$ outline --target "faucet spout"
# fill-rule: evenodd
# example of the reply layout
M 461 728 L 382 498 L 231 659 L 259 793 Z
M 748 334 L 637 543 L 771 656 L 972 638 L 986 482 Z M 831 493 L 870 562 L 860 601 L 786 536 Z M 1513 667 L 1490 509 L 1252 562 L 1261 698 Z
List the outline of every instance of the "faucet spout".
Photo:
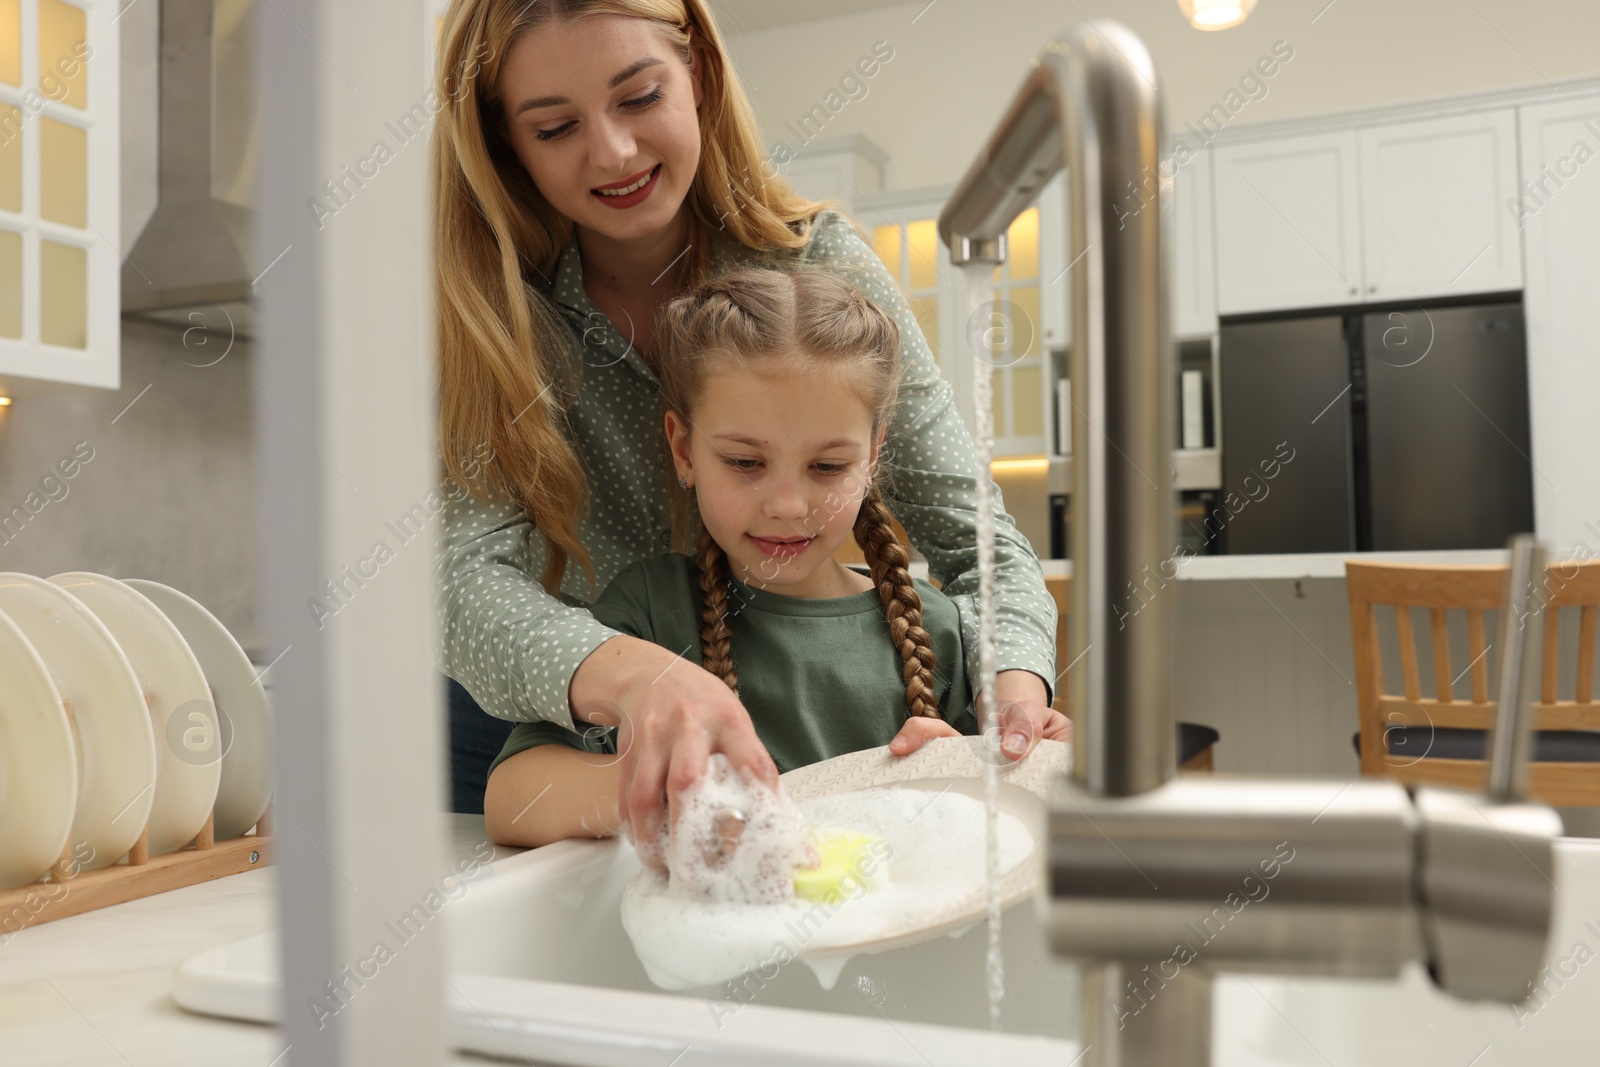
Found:
M 1159 190 L 1160 109 L 1153 63 L 1143 43 L 1119 23 L 1093 21 L 1051 42 L 1033 65 L 1006 113 L 941 214 L 937 225 L 955 263 L 1004 260 L 1006 229 L 1057 172 L 1066 168 L 1071 205 L 1068 246 L 1072 275 L 1072 339 L 1068 364 L 1074 407 L 1070 553 L 1073 569 L 1069 662 L 1080 665 L 1069 678 L 1075 730 L 1073 778 L 1093 794 L 1129 797 L 1158 787 L 1176 773 L 1173 659 L 1176 611 L 1173 595 L 1142 596 L 1168 583 L 1176 532 L 1172 476 L 1174 373 L 1168 326 L 1160 198 L 1140 192 Z

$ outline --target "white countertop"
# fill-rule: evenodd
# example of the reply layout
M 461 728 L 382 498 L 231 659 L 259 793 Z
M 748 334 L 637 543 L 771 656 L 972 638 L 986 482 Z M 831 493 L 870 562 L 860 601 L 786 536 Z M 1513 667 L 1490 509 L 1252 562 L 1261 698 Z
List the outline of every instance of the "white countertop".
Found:
M 75 1067 L 127 1067 L 131 1065 L 276 1067 L 286 1045 L 277 1028 L 189 1014 L 173 1004 L 169 993 L 174 969 L 197 952 L 276 927 L 276 867 L 267 867 L 19 930 L 13 936 L 0 926 L 0 1062 L 10 1065 L 60 1064 Z M 467 858 L 485 837 L 481 816 L 451 815 L 451 860 Z M 481 1065 L 482 1059 L 451 1056 L 444 1063 Z M 522 850 L 496 849 L 496 859 Z
M 1179 560 L 1178 580 L 1214 580 L 1344 578 L 1346 560 L 1448 565 L 1505 564 L 1507 559 L 1505 550 L 1470 550 L 1256 555 L 1191 556 Z M 1040 561 L 1046 578 L 1071 576 L 1070 560 L 1047 559 Z

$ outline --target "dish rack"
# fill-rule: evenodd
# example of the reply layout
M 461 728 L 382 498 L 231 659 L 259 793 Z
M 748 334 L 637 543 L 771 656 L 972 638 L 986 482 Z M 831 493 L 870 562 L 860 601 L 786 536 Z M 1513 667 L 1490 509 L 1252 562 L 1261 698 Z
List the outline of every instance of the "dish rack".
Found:
M 152 857 L 148 855 L 148 826 L 141 834 L 126 856 L 126 861 L 89 871 L 77 870 L 70 841 L 44 879 L 0 890 L 0 928 L 10 930 L 13 923 L 31 926 L 269 865 L 274 859 L 270 804 L 256 824 L 239 837 L 217 843 L 213 837 L 214 815 L 208 816 L 203 827 L 190 844 L 176 851 Z

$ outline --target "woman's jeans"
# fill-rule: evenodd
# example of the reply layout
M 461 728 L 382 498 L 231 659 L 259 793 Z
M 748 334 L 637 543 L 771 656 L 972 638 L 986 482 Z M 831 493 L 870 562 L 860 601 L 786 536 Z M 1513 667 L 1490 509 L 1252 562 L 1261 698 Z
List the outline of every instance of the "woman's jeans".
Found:
M 445 675 L 450 724 L 450 779 L 451 811 L 458 813 L 482 814 L 489 765 L 499 753 L 514 724 L 487 714 L 459 683 Z

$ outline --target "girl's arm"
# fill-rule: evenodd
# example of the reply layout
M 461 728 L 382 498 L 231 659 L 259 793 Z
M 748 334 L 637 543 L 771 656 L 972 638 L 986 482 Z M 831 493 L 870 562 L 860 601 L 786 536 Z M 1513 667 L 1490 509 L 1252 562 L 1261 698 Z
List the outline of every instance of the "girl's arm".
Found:
M 503 760 L 489 777 L 484 802 L 486 832 L 494 843 L 507 846 L 534 847 L 569 838 L 602 838 L 616 835 L 620 826 L 617 811 L 619 773 L 617 756 L 584 751 L 553 743 L 528 748 Z

